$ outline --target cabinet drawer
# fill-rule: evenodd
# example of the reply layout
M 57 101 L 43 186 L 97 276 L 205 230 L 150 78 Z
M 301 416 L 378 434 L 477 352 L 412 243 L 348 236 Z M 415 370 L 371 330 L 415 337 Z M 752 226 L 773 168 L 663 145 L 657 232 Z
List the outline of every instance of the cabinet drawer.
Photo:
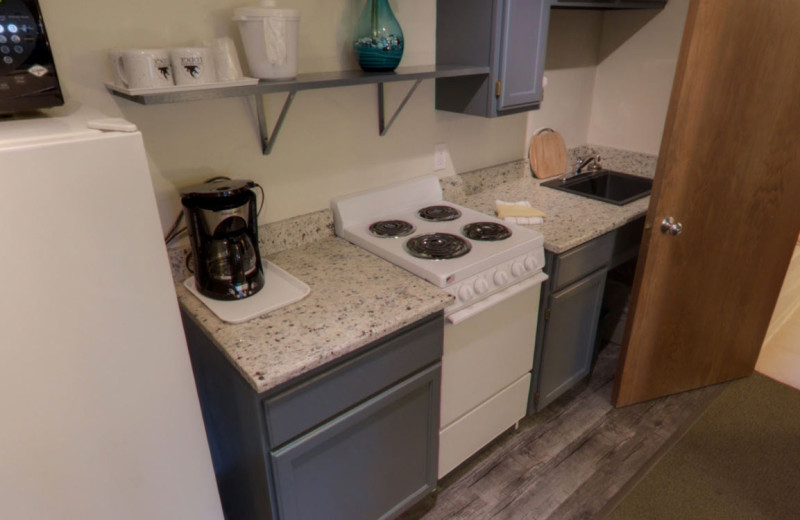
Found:
M 436 484 L 436 463 L 439 404 L 440 365 L 436 364 L 405 380 L 270 454 L 273 467 L 278 517 L 285 520 L 319 518 L 365 520 L 392 518 L 433 490 Z
M 614 248 L 615 233 L 611 232 L 572 249 L 556 257 L 553 269 L 553 280 L 552 291 L 554 292 L 609 264 Z
M 441 358 L 443 341 L 443 319 L 440 315 L 428 322 L 417 326 L 386 341 L 363 355 L 353 359 L 283 393 L 263 401 L 270 446 L 274 448 L 309 430 L 329 418 L 359 403 L 403 378 Z
M 666 5 L 666 0 L 555 0 L 552 5 L 554 7 L 570 7 L 603 9 L 606 8 L 635 9 L 646 8 L 662 8 Z
M 524 417 L 530 389 L 531 374 L 527 373 L 491 398 L 442 430 L 439 436 L 439 478 L 442 478 L 515 423 Z

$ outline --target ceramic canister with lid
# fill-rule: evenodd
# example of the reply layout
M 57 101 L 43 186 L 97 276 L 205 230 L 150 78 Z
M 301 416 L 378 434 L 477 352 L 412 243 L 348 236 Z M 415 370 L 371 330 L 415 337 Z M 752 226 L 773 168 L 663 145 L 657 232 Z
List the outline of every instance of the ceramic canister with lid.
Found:
M 239 8 L 235 10 L 233 19 L 239 26 L 247 61 L 251 75 L 259 78 L 276 80 L 294 78 L 297 74 L 297 55 L 300 14 L 297 9 L 277 9 L 275 0 L 260 0 L 259 6 Z

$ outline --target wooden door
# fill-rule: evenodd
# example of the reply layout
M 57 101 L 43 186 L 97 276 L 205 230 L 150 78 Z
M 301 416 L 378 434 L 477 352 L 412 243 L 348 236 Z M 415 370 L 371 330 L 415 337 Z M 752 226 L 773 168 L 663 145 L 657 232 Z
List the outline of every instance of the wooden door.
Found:
M 637 269 L 627 329 L 614 390 L 614 405 L 621 406 L 752 374 L 800 227 L 800 3 L 796 0 L 691 0 Z M 681 234 L 662 234 L 661 222 L 669 216 L 683 225 Z

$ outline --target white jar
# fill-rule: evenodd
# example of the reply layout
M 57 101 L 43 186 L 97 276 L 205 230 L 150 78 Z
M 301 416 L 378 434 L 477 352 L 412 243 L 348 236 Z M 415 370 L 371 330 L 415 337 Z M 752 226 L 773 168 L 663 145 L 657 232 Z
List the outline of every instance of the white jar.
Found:
M 258 78 L 277 80 L 294 78 L 297 74 L 297 55 L 300 14 L 296 9 L 278 9 L 274 0 L 260 0 L 259 6 L 239 8 L 235 10 L 233 20 L 238 22 L 247 61 L 251 75 Z

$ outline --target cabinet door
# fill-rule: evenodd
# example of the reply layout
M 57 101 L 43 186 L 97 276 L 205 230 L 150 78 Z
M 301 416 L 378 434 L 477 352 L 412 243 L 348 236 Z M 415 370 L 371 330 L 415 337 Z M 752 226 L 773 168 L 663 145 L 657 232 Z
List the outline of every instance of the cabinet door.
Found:
M 501 111 L 527 105 L 535 105 L 541 102 L 543 93 L 542 83 L 549 21 L 550 0 L 504 0 L 502 8 L 501 41 L 497 63 L 499 64 L 498 79 L 500 86 L 496 110 Z
M 538 372 L 536 410 L 540 410 L 565 392 L 589 373 L 593 356 L 598 322 L 607 270 L 603 269 L 553 294 L 549 302 L 549 316 L 543 338 L 540 368 Z
M 407 379 L 272 453 L 272 458 L 278 515 L 282 520 L 324 518 L 340 518 L 349 520 L 386 518 L 394 516 L 432 491 L 436 484 L 438 444 L 440 368 L 439 363 Z
M 601 8 L 615 5 L 619 0 L 554 0 L 553 5 L 555 7 L 584 7 Z
M 553 0 L 553 7 L 581 7 L 597 9 L 608 8 L 628 8 L 632 9 L 641 8 L 663 8 L 667 0 Z

